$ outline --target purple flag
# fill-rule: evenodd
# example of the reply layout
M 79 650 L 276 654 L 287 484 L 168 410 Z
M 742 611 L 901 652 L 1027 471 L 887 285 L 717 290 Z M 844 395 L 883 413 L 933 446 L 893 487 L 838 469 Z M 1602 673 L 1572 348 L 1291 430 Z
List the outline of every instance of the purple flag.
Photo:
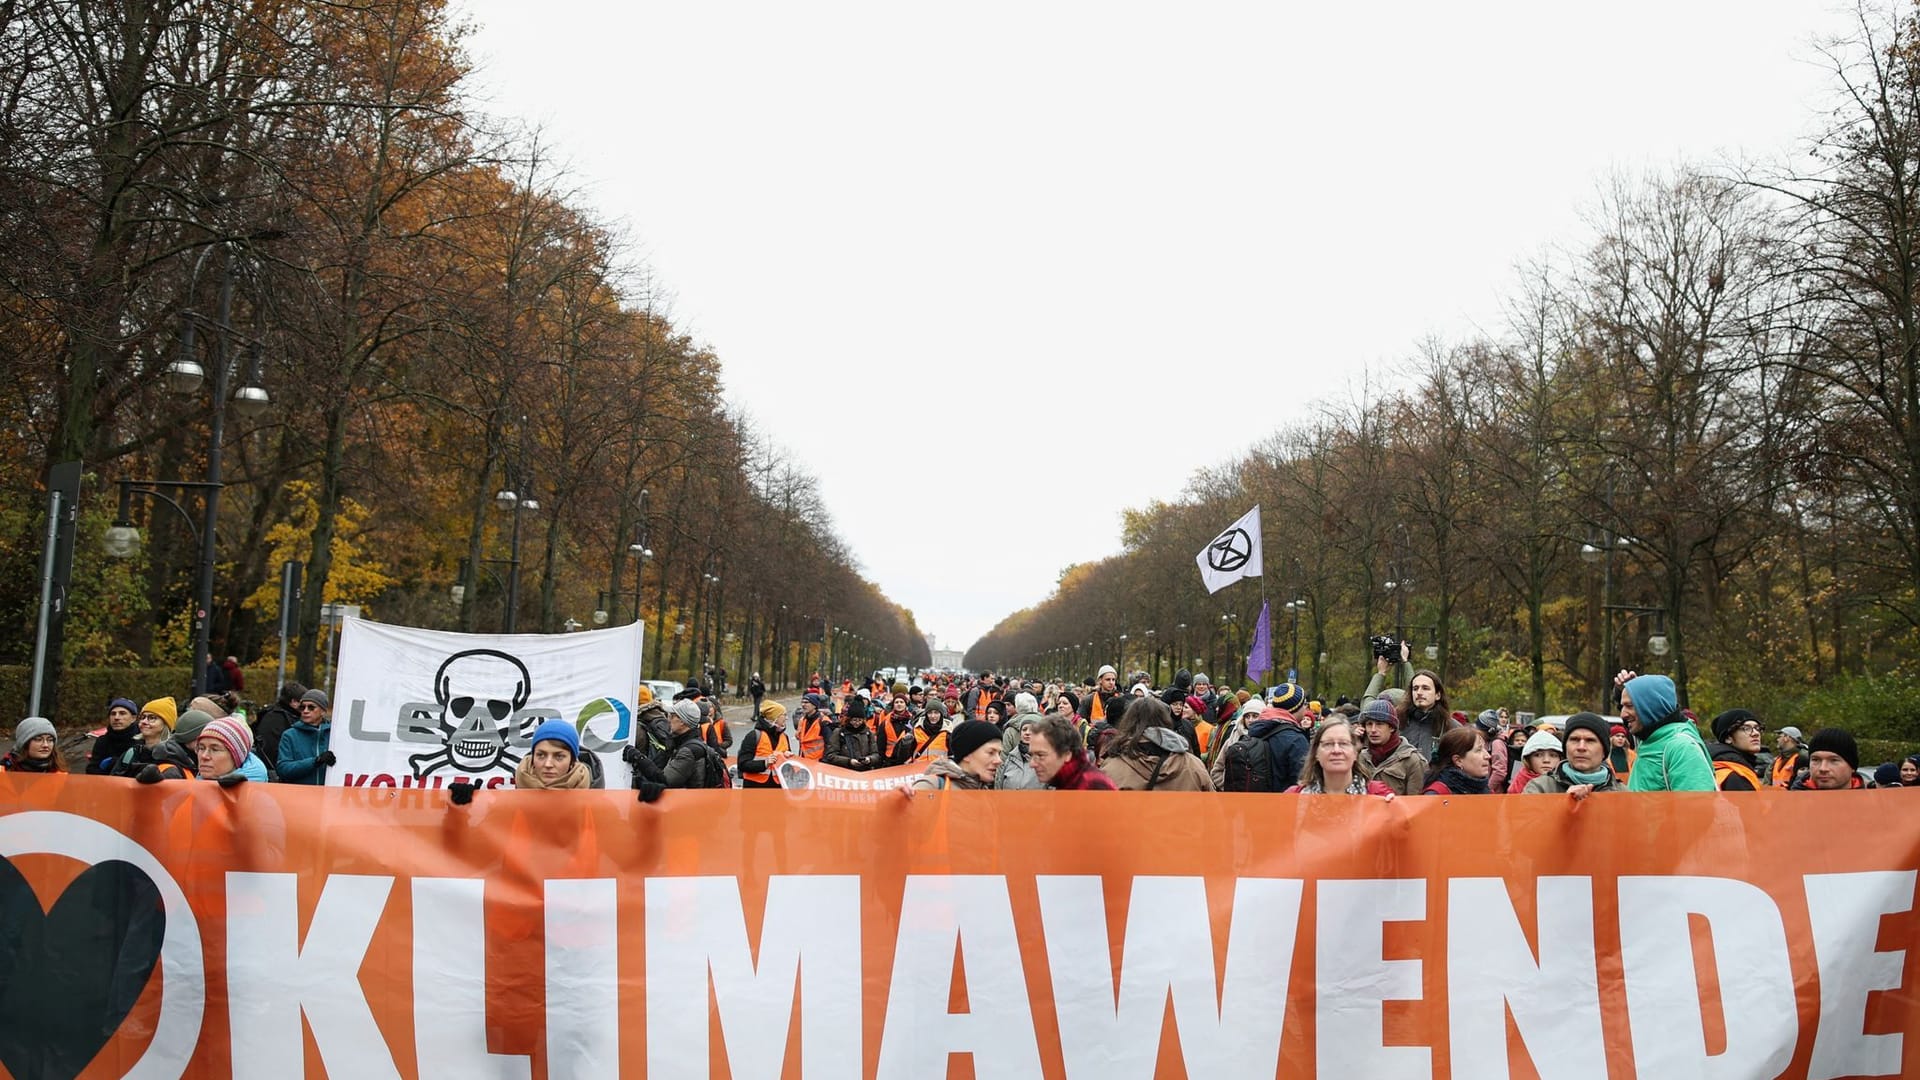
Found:
M 1270 608 L 1264 600 L 1248 658 L 1248 678 L 1257 684 L 1264 684 L 1267 675 L 1272 669 L 1272 649 L 1270 623 Z

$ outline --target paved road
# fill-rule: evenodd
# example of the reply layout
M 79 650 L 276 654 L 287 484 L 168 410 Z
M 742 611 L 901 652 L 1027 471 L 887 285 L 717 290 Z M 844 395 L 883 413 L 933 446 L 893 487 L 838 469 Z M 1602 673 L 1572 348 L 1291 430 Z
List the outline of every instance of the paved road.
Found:
M 730 694 L 721 698 L 722 703 L 729 727 L 734 737 L 734 746 L 738 746 L 740 738 L 753 727 L 751 699 L 745 696 L 737 697 Z M 789 713 L 789 722 L 799 709 L 801 694 L 798 690 L 769 693 L 769 698 L 784 706 Z

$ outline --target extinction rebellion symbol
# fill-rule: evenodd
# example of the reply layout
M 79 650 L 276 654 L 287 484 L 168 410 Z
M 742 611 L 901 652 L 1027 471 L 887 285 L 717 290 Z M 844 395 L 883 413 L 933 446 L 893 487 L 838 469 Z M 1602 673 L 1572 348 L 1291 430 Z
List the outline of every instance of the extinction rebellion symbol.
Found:
M 1208 548 L 1207 559 L 1209 567 L 1218 572 L 1228 573 L 1240 570 L 1247 564 L 1251 556 L 1252 542 L 1246 530 L 1235 527 L 1217 537 Z

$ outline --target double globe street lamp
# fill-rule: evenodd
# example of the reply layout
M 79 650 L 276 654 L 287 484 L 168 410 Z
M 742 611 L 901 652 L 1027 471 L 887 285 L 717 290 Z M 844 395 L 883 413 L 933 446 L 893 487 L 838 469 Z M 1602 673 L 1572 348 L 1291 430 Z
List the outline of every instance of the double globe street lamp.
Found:
M 214 352 L 211 366 L 212 402 L 206 472 L 204 481 L 122 480 L 119 515 L 102 536 L 102 549 L 113 558 L 130 558 L 140 549 L 141 537 L 129 514 L 134 493 L 168 504 L 185 518 L 200 547 L 194 614 L 192 684 L 195 695 L 206 692 L 206 667 L 210 654 L 210 615 L 216 559 L 216 530 L 222 481 L 222 460 L 226 411 L 230 406 L 238 419 L 250 423 L 264 415 L 272 400 L 262 385 L 262 344 L 237 332 L 231 325 L 233 281 L 230 245 L 220 244 L 225 253 L 216 317 L 209 319 L 189 309 L 181 313 L 180 351 L 162 374 L 165 387 L 182 396 L 198 393 L 210 374 L 199 358 L 195 330 L 203 323 L 214 332 Z M 171 487 L 181 492 L 196 490 L 203 492 L 203 519 L 197 531 L 186 509 L 160 489 Z M 248 344 L 246 380 L 236 390 L 228 391 L 234 367 L 229 343 L 236 338 Z M 196 263 L 190 283 L 197 281 L 207 255 L 215 249 L 210 246 Z

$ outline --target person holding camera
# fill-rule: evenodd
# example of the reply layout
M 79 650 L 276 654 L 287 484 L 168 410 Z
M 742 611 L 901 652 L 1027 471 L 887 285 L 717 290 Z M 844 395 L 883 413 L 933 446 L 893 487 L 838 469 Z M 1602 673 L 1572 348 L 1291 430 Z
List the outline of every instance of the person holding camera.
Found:
M 1394 702 L 1401 715 L 1400 737 L 1413 746 L 1423 758 L 1431 759 L 1437 739 L 1448 730 L 1460 725 L 1453 720 L 1443 685 L 1437 673 L 1427 669 L 1413 670 L 1410 663 L 1411 647 L 1409 642 L 1382 635 L 1371 639 L 1376 659 L 1376 673 L 1370 681 L 1362 700 L 1364 704 L 1379 696 L 1395 697 L 1388 691 L 1395 687 L 1405 686 L 1404 701 Z

